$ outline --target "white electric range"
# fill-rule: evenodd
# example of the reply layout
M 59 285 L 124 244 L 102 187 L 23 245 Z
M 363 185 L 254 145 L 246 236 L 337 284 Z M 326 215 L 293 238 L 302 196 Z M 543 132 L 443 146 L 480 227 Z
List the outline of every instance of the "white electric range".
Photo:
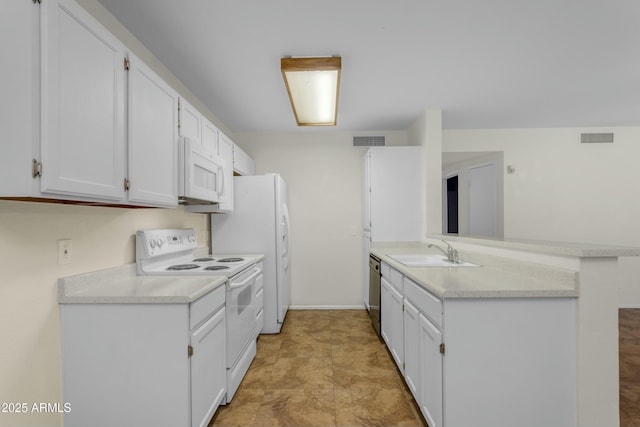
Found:
M 215 254 L 203 257 L 196 257 L 192 254 L 198 247 L 197 238 L 194 229 L 150 229 L 138 231 L 136 235 L 136 262 L 139 275 L 205 275 L 227 276 L 225 307 L 227 358 L 227 403 L 230 402 L 256 353 L 256 338 L 262 329 L 262 292 L 263 282 L 262 263 L 263 255 Z

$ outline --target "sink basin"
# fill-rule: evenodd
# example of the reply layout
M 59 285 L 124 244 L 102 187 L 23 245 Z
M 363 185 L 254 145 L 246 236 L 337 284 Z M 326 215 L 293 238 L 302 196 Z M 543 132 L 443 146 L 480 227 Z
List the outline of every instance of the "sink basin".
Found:
M 417 254 L 397 254 L 395 255 L 389 255 L 389 257 L 409 267 L 476 267 L 480 265 L 462 261 L 456 263 L 449 262 L 443 255 Z

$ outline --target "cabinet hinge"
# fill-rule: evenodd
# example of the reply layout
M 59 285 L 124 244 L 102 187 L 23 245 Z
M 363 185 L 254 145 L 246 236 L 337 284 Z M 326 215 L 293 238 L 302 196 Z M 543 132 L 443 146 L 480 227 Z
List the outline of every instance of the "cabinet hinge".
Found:
M 445 344 L 443 343 L 441 343 L 439 347 L 439 350 L 441 354 L 445 354 Z
M 127 56 L 126 58 L 125 56 L 124 61 L 124 69 L 128 71 L 130 68 L 130 62 Z
M 34 179 L 42 176 L 42 163 L 37 161 L 38 160 L 34 159 L 32 161 L 32 176 Z
M 33 0 L 31 1 L 35 4 L 41 4 L 42 0 Z
M 181 127 L 181 113 L 180 115 L 181 109 L 181 105 L 180 98 L 178 98 L 178 115 L 177 126 L 179 131 Z
M 188 357 L 192 357 L 193 353 L 193 348 L 190 344 L 188 347 Z
M 405 310 L 405 306 L 403 303 L 402 308 L 403 313 Z
M 130 182 L 127 177 L 126 179 L 125 177 L 124 182 L 124 189 L 125 191 L 129 191 L 130 187 Z

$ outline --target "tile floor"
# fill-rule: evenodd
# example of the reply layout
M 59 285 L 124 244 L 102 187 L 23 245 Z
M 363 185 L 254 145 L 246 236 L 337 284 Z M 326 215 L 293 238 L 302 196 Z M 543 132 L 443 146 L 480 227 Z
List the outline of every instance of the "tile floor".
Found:
M 308 311 L 290 310 L 280 335 L 260 335 L 256 358 L 230 404 L 219 408 L 209 426 L 411 426 L 424 427 L 426 424 L 384 345 L 377 337 L 364 310 Z
M 621 309 L 619 312 L 619 355 L 620 377 L 620 427 L 640 427 L 640 309 Z

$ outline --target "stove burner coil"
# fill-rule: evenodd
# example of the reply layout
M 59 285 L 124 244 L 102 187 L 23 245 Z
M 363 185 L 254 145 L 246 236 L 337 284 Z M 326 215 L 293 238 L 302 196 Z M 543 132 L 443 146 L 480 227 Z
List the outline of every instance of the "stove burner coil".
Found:
M 167 270 L 177 271 L 184 270 L 189 270 L 198 268 L 200 267 L 196 264 L 180 264 L 176 265 L 173 265 L 167 268 Z
M 218 262 L 237 262 L 244 261 L 244 258 L 236 257 L 230 257 L 232 258 L 227 258 L 219 259 Z
M 201 262 L 214 261 L 214 259 L 209 257 L 206 257 L 202 258 L 198 258 L 193 260 L 193 262 Z
M 210 267 L 206 267 L 205 270 L 220 270 L 229 269 L 229 267 L 227 266 L 208 266 Z

